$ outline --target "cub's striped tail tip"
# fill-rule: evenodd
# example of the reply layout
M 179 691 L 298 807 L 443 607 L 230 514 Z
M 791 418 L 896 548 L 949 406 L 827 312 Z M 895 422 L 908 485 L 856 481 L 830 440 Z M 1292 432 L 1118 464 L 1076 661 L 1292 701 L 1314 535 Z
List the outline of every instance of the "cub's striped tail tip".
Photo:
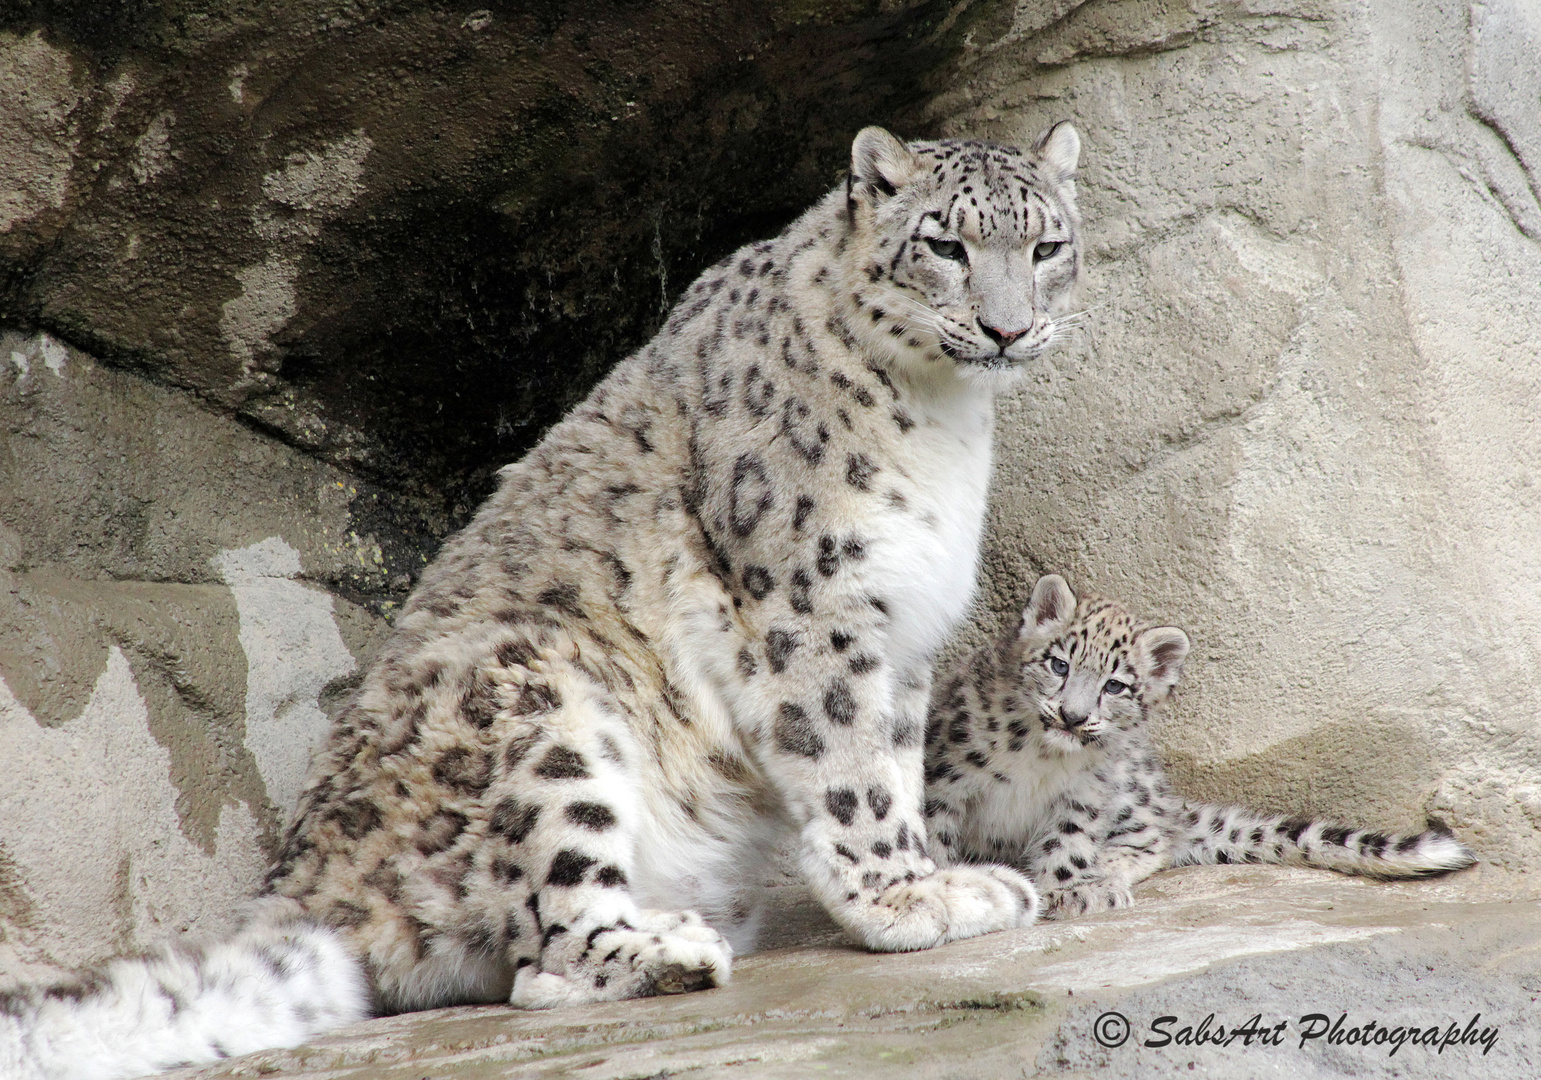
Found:
M 1475 854 L 1446 830 L 1430 830 L 1414 834 L 1387 834 L 1365 829 L 1355 829 L 1314 822 L 1301 836 L 1298 855 L 1284 861 L 1382 880 L 1416 879 L 1439 876 L 1469 867 L 1477 862 Z
M 1173 859 L 1175 865 L 1201 864 L 1265 863 L 1311 867 L 1385 880 L 1431 877 L 1467 868 L 1478 860 L 1472 851 L 1443 828 L 1412 834 L 1388 834 L 1373 830 L 1340 825 L 1329 821 L 1262 815 L 1240 808 L 1205 804 L 1188 808 L 1188 825 Z
M 170 949 L 142 958 L 116 960 L 71 985 L 25 989 L 0 996 L 0 1076 L 8 1080 L 120 1080 L 186 1065 L 204 1064 L 259 1050 L 299 1045 L 311 1036 L 369 1016 L 368 994 L 359 965 L 334 932 L 314 925 L 254 926 L 221 943 L 201 948 Z
M 1408 873 L 1382 876 L 1428 877 L 1441 875 L 1470 867 L 1478 861 L 1474 852 L 1450 833 L 1442 830 L 1433 830 L 1402 838 L 1396 846 L 1408 869 Z M 1404 844 L 1408 846 L 1405 854 L 1400 850 Z

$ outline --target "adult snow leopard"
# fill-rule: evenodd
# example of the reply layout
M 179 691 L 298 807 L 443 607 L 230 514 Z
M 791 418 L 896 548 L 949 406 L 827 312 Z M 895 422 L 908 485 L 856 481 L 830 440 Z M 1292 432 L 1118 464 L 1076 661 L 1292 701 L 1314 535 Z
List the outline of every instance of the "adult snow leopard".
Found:
M 934 857 L 944 865 L 978 860 L 1009 863 L 1032 876 L 1049 917 L 1101 911 L 1131 904 L 1133 885 L 1166 867 L 1188 864 L 1281 863 L 1389 879 L 1432 876 L 1474 864 L 1471 850 L 1444 831 L 1394 836 L 1319 820 L 1265 815 L 1234 807 L 1187 803 L 1171 793 L 1145 723 L 1177 682 L 1190 642 L 1178 627 L 1141 625 L 1117 604 L 1091 596 L 1078 601 L 1062 577 L 1050 574 L 1037 581 L 1019 627 L 961 660 L 952 676 L 938 681 L 930 708 L 926 744 L 926 813 Z
M 653 341 L 622 363 L 521 461 L 502 470 L 499 489 L 425 573 L 359 691 L 336 719 L 248 928 L 207 953 L 118 962 L 79 985 L 11 995 L 0 1008 L 0 1071 L 9 1077 L 116 1077 L 283 1043 L 363 1014 L 502 1000 L 533 1008 L 713 987 L 729 979 L 731 946 L 748 947 L 756 923 L 752 882 L 787 829 L 812 892 L 856 941 L 876 950 L 912 950 L 1031 922 L 1038 902 L 1029 879 L 1003 866 L 936 867 L 929 857 L 922 807 L 922 742 L 933 655 L 971 603 L 991 458 L 994 395 L 1053 342 L 1071 305 L 1080 259 L 1073 181 L 1080 139 L 1062 123 L 1027 150 L 970 141 L 904 142 L 875 127 L 856 135 L 848 179 L 773 240 L 740 249 L 692 284 Z

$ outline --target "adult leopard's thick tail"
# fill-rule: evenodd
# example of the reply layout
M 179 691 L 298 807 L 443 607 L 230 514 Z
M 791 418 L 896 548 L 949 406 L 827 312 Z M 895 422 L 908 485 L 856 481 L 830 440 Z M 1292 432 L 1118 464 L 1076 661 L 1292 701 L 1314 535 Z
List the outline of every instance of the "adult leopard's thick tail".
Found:
M 289 923 L 279 926 L 255 926 L 213 946 L 167 950 L 141 958 L 117 960 L 71 984 L 45 988 L 28 988 L 0 995 L 0 1076 L 10 1080 L 105 1080 L 140 1076 L 181 1065 L 205 1063 L 262 1049 L 293 1046 L 318 1033 L 369 1016 L 368 993 L 360 966 L 335 933 L 311 923 Z
M 1312 867 L 1382 879 L 1416 878 L 1438 875 L 1472 866 L 1477 861 L 1473 852 L 1448 832 L 1432 830 L 1414 834 L 1388 834 L 1319 820 L 1263 815 L 1239 808 L 1206 804 L 1186 807 L 1188 819 L 1173 852 L 1173 865 L 1248 863 L 1268 863 Z

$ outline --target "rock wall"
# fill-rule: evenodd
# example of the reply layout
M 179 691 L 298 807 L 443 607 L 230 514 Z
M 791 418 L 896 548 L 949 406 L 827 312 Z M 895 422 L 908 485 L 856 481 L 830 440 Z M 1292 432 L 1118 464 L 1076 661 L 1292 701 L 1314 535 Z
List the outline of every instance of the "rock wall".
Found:
M 355 531 L 348 509 L 360 490 L 349 474 L 210 412 L 185 395 L 101 364 L 43 332 L 27 335 L 0 332 L 0 427 L 5 433 L 0 499 L 0 775 L 0 971 L 13 978 L 94 960 L 109 951 L 147 947 L 179 930 L 222 930 L 263 873 L 299 787 L 309 750 L 326 728 L 326 707 L 347 688 L 387 627 L 381 616 L 315 583 L 383 577 L 379 545 Z
M 1084 328 L 1006 404 L 979 636 L 1002 622 L 1048 569 L 1189 629 L 1197 644 L 1186 687 L 1160 732 L 1179 781 L 1196 795 L 1401 824 L 1444 819 L 1492 861 L 1520 871 L 1541 866 L 1538 495 L 1541 304 L 1541 14 L 1522 0 L 1453 9 L 1429 2 L 1147 3 L 1143 0 L 813 3 L 460 5 L 296 0 L 259 21 L 241 4 L 35 3 L 0 12 L 0 674 L 0 978 L 26 978 L 190 930 L 219 930 L 262 873 L 327 710 L 351 686 L 423 562 L 487 489 L 490 476 L 656 325 L 669 300 L 704 264 L 787 220 L 838 178 L 851 133 L 872 120 L 912 135 L 971 134 L 1022 142 L 1055 118 L 1073 117 L 1086 139 L 1081 190 L 1091 247 Z

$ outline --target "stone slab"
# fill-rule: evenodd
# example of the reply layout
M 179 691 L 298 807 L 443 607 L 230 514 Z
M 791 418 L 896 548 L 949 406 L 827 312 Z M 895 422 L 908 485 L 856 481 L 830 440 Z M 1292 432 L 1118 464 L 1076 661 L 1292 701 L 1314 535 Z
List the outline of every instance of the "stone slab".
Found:
M 705 993 L 533 1013 L 492 1006 L 450 1009 L 379 1019 L 344 1029 L 300 1049 L 251 1055 L 213 1068 L 172 1073 L 178 1080 L 253 1077 L 317 1080 L 582 1077 L 606 1080 L 647 1078 L 917 1077 L 1146 1076 L 1190 1069 L 1200 1076 L 1496 1075 L 1541 1053 L 1535 1001 L 1541 993 L 1541 908 L 1534 884 L 1485 867 L 1436 883 L 1380 884 L 1309 871 L 1255 866 L 1173 870 L 1140 887 L 1133 909 L 978 938 L 915 954 L 872 954 L 828 940 L 829 926 L 800 889 L 784 889 L 775 924 L 782 932 L 823 941 L 743 956 L 728 987 Z M 1299 1028 L 1299 1017 L 1316 1012 L 1400 1025 L 1464 1024 L 1477 1012 L 1500 1032 L 1491 1052 L 1404 1046 L 1388 1073 L 1385 1049 L 1325 1044 L 1147 1049 L 1151 1020 L 1172 1013 L 1196 1026 L 1209 1011 L 1227 1025 L 1243 1024 L 1255 1013 Z M 1099 1045 L 1091 1029 L 1112 1008 L 1125 1013 L 1139 1038 L 1113 1049 Z

